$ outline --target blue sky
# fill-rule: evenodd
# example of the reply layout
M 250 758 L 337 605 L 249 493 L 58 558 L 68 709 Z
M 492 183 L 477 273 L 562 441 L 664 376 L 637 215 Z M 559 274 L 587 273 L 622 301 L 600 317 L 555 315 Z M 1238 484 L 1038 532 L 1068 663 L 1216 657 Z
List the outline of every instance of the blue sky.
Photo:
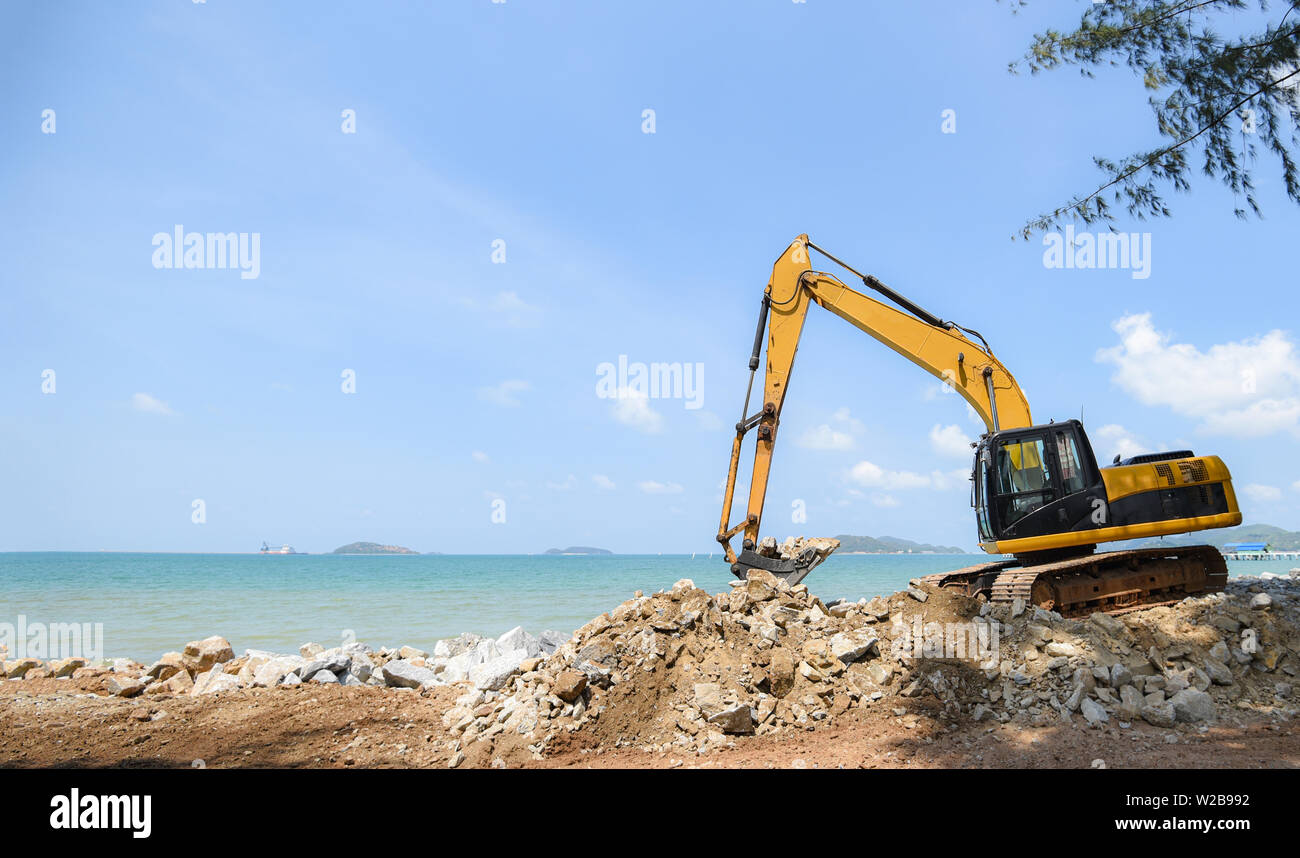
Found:
M 1006 68 L 1039 29 L 1074 23 L 1081 4 L 1033 3 L 1017 16 L 995 2 L 536 2 L 354 5 L 156 2 L 7 5 L 0 30 L 0 242 L 4 249 L 0 359 L 0 549 L 251 551 L 264 539 L 315 552 L 360 538 L 446 552 L 532 552 L 577 543 L 629 552 L 714 551 L 718 505 L 760 294 L 776 255 L 800 232 L 940 315 L 980 330 L 1023 385 L 1038 420 L 1083 416 L 1099 454 L 1178 445 L 1221 455 L 1233 470 L 1247 520 L 1300 529 L 1300 361 L 1295 346 L 1297 209 L 1277 189 L 1275 161 L 1258 164 L 1264 220 L 1237 221 L 1230 192 L 1203 181 L 1173 200 L 1173 219 L 1116 226 L 1151 234 L 1151 271 L 1047 269 L 1040 240 L 1012 241 L 1024 220 L 1096 184 L 1092 155 L 1119 156 L 1155 143 L 1145 93 L 1128 72 L 1010 76 Z M 914 366 L 816 308 L 807 323 L 783 421 L 764 530 L 773 535 L 887 534 L 975 548 L 962 440 L 979 432 L 962 403 Z M 186 231 L 259 234 L 260 273 L 154 268 L 154 234 Z M 596 396 L 599 365 L 627 360 L 703 366 L 699 399 L 618 400 Z M 805 502 L 807 523 L 790 522 L 793 500 Z M 943 134 L 943 111 L 955 110 L 957 133 Z M 55 134 L 41 133 L 44 110 L 54 110 Z M 355 133 L 343 133 L 343 110 L 355 110 Z M 343 371 L 355 372 L 356 393 L 342 392 Z M 42 392 L 44 370 L 55 370 L 55 393 Z M 193 501 L 202 499 L 207 521 L 192 523 Z M 643 133 L 644 110 L 655 110 L 654 134 Z

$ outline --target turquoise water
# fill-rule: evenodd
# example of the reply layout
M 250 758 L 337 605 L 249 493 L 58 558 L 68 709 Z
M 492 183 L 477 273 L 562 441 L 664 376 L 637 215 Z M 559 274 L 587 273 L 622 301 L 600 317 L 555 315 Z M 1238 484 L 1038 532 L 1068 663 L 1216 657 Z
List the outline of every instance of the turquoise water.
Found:
M 250 647 L 294 652 L 306 640 L 333 646 L 350 630 L 356 639 L 378 646 L 410 644 L 428 650 L 436 640 L 466 631 L 495 636 L 519 624 L 534 634 L 549 628 L 567 633 L 640 591 L 652 592 L 687 577 L 710 592 L 726 591 L 730 574 L 720 555 L 676 556 L 362 556 L 300 555 L 294 556 L 95 553 L 0 553 L 0 623 L 15 624 L 23 614 L 27 623 L 103 623 L 104 655 L 150 660 L 191 640 L 217 633 L 228 638 L 237 652 Z M 837 555 L 815 570 L 805 582 L 822 599 L 869 597 L 902 589 L 910 578 L 984 561 L 983 555 Z M 1286 573 L 1297 561 L 1231 562 L 1231 574 Z

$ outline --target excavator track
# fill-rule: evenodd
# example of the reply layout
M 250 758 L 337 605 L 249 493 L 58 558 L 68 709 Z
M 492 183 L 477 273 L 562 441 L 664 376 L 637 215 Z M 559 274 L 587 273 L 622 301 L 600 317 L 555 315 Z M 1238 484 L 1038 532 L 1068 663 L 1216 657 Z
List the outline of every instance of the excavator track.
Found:
M 982 595 L 995 603 L 1010 603 L 1017 600 L 1068 616 L 1084 616 L 1098 611 L 1115 614 L 1174 603 L 1188 596 L 1223 591 L 1227 578 L 1226 562 L 1216 548 L 1205 546 L 1145 549 L 1098 553 L 1047 563 L 1022 566 L 1017 559 L 985 564 L 922 578 L 927 583 L 964 592 L 968 596 Z

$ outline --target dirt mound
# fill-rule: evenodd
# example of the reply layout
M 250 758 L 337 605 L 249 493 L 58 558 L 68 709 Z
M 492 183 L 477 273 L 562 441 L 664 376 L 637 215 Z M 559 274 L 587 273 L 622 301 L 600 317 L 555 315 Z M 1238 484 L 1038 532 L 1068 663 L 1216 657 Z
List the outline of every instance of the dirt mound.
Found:
M 906 592 L 852 603 L 823 603 L 803 585 L 791 586 L 766 572 L 756 570 L 726 593 L 711 595 L 683 579 L 668 592 L 637 596 L 586 624 L 550 657 L 517 676 L 500 692 L 472 691 L 457 700 L 443 721 L 474 764 L 506 764 L 560 750 L 623 747 L 702 753 L 729 746 L 740 736 L 822 728 L 854 708 L 888 717 L 918 711 L 951 723 L 963 720 L 1086 725 L 1143 720 L 1156 726 L 1199 725 L 1227 717 L 1233 706 L 1292 718 L 1292 678 L 1300 664 L 1300 583 L 1290 579 L 1233 579 L 1226 592 L 1125 615 L 1071 619 L 1024 605 L 994 605 L 915 582 Z

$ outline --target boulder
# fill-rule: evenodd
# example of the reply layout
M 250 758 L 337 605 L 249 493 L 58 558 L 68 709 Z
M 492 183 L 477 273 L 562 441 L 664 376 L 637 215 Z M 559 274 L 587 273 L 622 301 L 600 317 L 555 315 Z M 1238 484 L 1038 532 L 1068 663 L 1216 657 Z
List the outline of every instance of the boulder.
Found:
M 328 653 L 322 652 L 302 666 L 297 671 L 300 678 L 304 681 L 309 681 L 315 678 L 316 674 L 322 671 L 334 674 L 347 670 L 351 662 L 351 658 L 346 654 L 339 652 Z
M 1120 688 L 1120 708 L 1128 718 L 1138 717 L 1145 702 L 1143 696 L 1131 685 L 1125 685 Z
M 890 683 L 892 676 L 892 672 L 891 668 L 877 662 L 870 664 L 865 670 L 872 683 L 877 686 L 885 686 Z
M 119 675 L 111 675 L 104 681 L 104 688 L 111 695 L 127 698 L 134 697 L 142 693 L 145 689 L 145 683 L 138 679 Z
M 550 656 L 561 646 L 570 639 L 571 636 L 554 630 L 545 630 L 538 637 L 539 645 L 543 654 Z
M 539 640 L 526 633 L 520 625 L 496 638 L 496 646 L 500 652 L 505 653 L 521 650 L 525 651 L 525 658 L 539 656 L 542 652 Z
M 234 652 L 229 643 L 225 638 L 218 636 L 212 636 L 200 641 L 194 641 L 187 643 L 181 655 L 184 666 L 193 673 L 199 673 L 207 671 L 215 664 L 223 664 L 234 659 Z
M 830 638 L 830 650 L 833 657 L 846 664 L 855 662 L 877 651 L 878 636 L 869 632 L 852 632 L 848 633 L 838 633 Z
M 189 692 L 191 696 L 197 696 L 218 693 L 238 689 L 240 685 L 240 681 L 236 675 L 224 673 L 224 663 L 214 664 L 208 672 L 200 674 L 196 679 L 192 688 Z
M 585 673 L 588 679 L 588 685 L 602 689 L 609 688 L 612 683 L 612 674 L 610 670 L 587 662 L 579 662 L 574 666 L 579 670 Z
M 147 669 L 146 675 L 158 680 L 166 680 L 178 671 L 186 669 L 184 663 L 182 654 L 178 652 L 166 652 Z
M 390 687 L 402 687 L 415 688 L 430 687 L 442 684 L 437 675 L 430 669 L 416 666 L 405 660 L 397 659 L 387 663 L 380 670 L 386 684 Z
M 519 672 L 519 668 L 522 658 L 516 658 L 514 654 L 500 656 L 470 668 L 467 677 L 478 690 L 500 690 L 506 685 L 510 678 Z
M 88 662 L 85 658 L 77 657 L 70 657 L 51 662 L 49 669 L 52 676 L 56 678 L 66 677 L 70 677 L 75 670 L 87 666 Z
M 1191 723 L 1214 720 L 1215 716 L 1215 708 L 1213 699 L 1208 693 L 1192 688 L 1187 688 L 1174 695 L 1169 701 L 1174 711 L 1175 719 L 1180 722 Z
M 754 721 L 751 708 L 748 704 L 739 704 L 721 710 L 707 719 L 709 723 L 715 725 L 725 733 L 738 734 L 752 734 L 754 730 Z
M 473 647 L 458 653 L 447 660 L 443 668 L 442 674 L 444 682 L 454 682 L 468 679 L 471 668 L 485 663 L 499 657 L 503 654 L 497 646 L 495 640 L 480 640 Z
M 281 683 L 285 676 L 291 673 L 297 673 L 306 663 L 302 657 L 293 655 L 284 655 L 265 661 L 253 670 L 252 683 L 255 687 L 273 687 Z
M 194 681 L 186 670 L 179 670 L 165 680 L 157 681 L 148 686 L 145 693 L 150 695 L 161 694 L 173 694 L 177 695 L 190 694 L 194 686 Z
M 788 650 L 780 647 L 772 648 L 768 669 L 771 694 L 781 698 L 785 697 L 794 686 L 794 678 L 795 662 Z
M 369 681 L 374 672 L 375 665 L 369 655 L 361 651 L 356 651 L 351 654 L 350 662 L 345 675 L 356 680 L 356 684 L 364 684 Z M 345 681 L 344 684 L 352 684 Z
M 778 591 L 776 577 L 769 572 L 755 569 L 748 572 L 744 587 L 744 592 L 748 601 L 756 603 L 767 601 L 776 597 Z
M 723 707 L 721 688 L 717 683 L 696 683 L 693 688 L 694 694 L 694 705 L 706 714 L 719 712 Z
M 12 679 L 23 678 L 28 671 L 43 667 L 43 662 L 35 658 L 23 658 L 4 662 L 4 675 L 8 678 Z
M 1166 701 L 1158 704 L 1145 704 L 1140 711 L 1141 717 L 1148 723 L 1154 726 L 1167 728 L 1174 726 L 1176 720 L 1174 708 L 1171 702 Z
M 552 687 L 552 692 L 566 703 L 572 703 L 580 697 L 587 685 L 587 677 L 585 673 L 570 668 L 561 672 Z
M 440 659 L 450 659 L 474 649 L 484 640 L 481 636 L 469 633 L 464 633 L 454 638 L 440 640 L 434 645 L 433 656 Z
M 1107 722 L 1109 717 L 1104 707 L 1093 699 L 1085 697 L 1081 700 L 1080 707 L 1080 711 L 1087 722 L 1094 725 Z

